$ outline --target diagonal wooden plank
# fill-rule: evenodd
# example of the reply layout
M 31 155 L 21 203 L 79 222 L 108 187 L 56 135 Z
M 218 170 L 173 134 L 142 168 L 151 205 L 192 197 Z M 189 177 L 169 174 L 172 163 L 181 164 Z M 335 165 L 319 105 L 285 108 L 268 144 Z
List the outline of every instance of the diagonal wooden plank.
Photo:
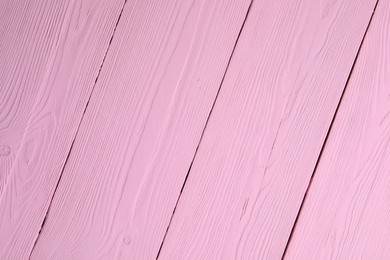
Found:
M 25 1 L 1 0 L 0 5 L 0 144 L 2 152 L 0 156 L 0 196 L 20 146 L 31 112 L 35 98 L 46 77 L 47 71 L 51 68 L 53 56 L 56 51 L 57 43 L 65 17 L 66 11 L 69 7 L 69 1 L 50 1 L 44 0 L 39 2 Z
M 31 259 L 155 259 L 164 236 L 178 196 L 224 74 L 248 8 L 250 1 L 220 0 L 142 0 L 127 2 L 110 50 L 90 102 L 41 233 Z
M 162 248 L 159 259 L 277 259 L 281 258 L 323 143 L 375 5 L 375 1 L 358 0 L 327 1 L 315 0 L 288 1 L 282 0 L 271 1 L 255 0 L 249 14 L 224 82 L 192 167 Z
M 286 259 L 390 259 L 390 185 L 390 145 L 390 99 L 390 2 L 380 0 L 377 7 L 354 69 L 341 103 L 331 131 L 304 203 L 286 254 Z
M 106 1 L 102 0 L 38 1 L 17 1 L 1 0 L 0 54 L 0 177 L 3 190 L 0 202 L 0 259 L 27 259 L 37 237 L 78 127 L 94 85 L 123 5 L 123 0 Z

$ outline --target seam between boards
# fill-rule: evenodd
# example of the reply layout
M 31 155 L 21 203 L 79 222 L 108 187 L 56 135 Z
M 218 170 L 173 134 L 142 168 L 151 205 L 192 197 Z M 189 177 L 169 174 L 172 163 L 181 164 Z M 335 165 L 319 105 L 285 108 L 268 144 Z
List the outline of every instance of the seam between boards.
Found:
M 128 0 L 124 0 L 118 17 L 113 31 L 111 35 L 110 40 L 106 49 L 105 52 L 103 59 L 100 65 L 99 69 L 89 96 L 85 106 L 84 109 L 83 113 L 75 134 L 72 141 L 71 145 L 64 163 L 54 191 L 50 199 L 50 202 L 43 220 L 39 231 L 37 235 L 32 248 L 29 255 L 29 259 L 31 259 L 31 256 L 36 246 L 37 242 L 39 239 L 41 232 L 46 220 L 46 218 L 50 210 L 53 199 L 63 175 L 64 170 L 68 161 L 70 155 L 72 151 L 75 140 L 78 135 L 79 131 L 92 95 L 93 94 L 99 77 L 103 66 L 105 62 L 108 52 L 110 48 L 117 29 L 120 20 L 125 6 Z
M 376 0 L 376 2 L 369 21 L 355 57 L 354 61 L 350 70 L 347 80 L 345 84 L 337 106 L 335 111 L 331 122 L 328 128 L 327 133 L 322 146 L 314 168 L 312 173 L 307 187 L 299 209 L 297 214 L 292 228 L 284 250 L 282 257 L 284 259 L 289 246 L 294 234 L 295 228 L 299 220 L 302 209 L 306 199 L 306 197 L 309 191 L 314 177 L 322 156 L 325 148 L 334 123 L 345 93 L 350 80 L 357 61 L 364 41 L 370 26 L 376 10 L 379 0 Z
M 210 110 L 204 126 L 193 157 L 185 178 L 178 197 L 169 222 L 165 233 L 159 249 L 156 258 L 156 260 L 159 258 L 162 249 L 170 227 L 177 208 L 179 202 L 184 189 L 193 164 L 196 157 L 200 145 L 202 141 L 212 113 L 214 108 L 224 81 L 234 53 L 238 44 L 243 29 L 248 17 L 254 0 L 251 0 L 248 7 L 243 21 L 232 50 L 221 81 L 216 95 Z

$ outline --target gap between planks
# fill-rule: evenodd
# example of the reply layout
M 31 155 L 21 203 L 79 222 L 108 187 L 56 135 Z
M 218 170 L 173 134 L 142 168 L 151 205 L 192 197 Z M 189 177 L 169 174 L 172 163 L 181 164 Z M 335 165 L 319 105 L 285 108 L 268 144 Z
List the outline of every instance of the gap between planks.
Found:
M 155 258 L 162 241 L 176 202 L 214 100 L 250 2 L 246 1 L 240 4 L 235 1 L 188 1 L 176 1 L 162 2 L 129 1 L 126 5 L 114 39 L 84 118 L 47 218 L 32 256 L 37 259 L 60 254 L 71 258 L 78 257 L 97 258 L 105 254 L 132 255 L 134 259 Z M 92 212 L 86 207 L 74 208 L 76 198 L 66 199 L 80 191 L 80 203 L 88 203 L 95 194 L 89 190 L 92 181 L 95 191 L 99 190 L 99 197 L 95 200 L 106 202 L 113 215 L 108 220 L 103 213 L 107 208 L 97 208 Z M 172 173 L 174 190 L 166 191 L 164 182 L 151 192 L 149 183 L 164 179 L 176 169 L 181 176 Z M 80 221 L 91 219 L 94 232 L 103 232 L 96 235 L 84 230 Z M 182 131 L 180 122 L 195 114 L 200 116 L 195 122 L 191 119 Z M 78 156 L 80 151 L 86 156 L 100 150 L 93 161 Z M 145 221 L 144 212 L 149 210 L 160 213 Z M 117 124 L 115 129 L 105 122 L 109 116 Z M 72 245 L 67 246 L 61 238 L 62 230 Z M 190 133 L 190 146 L 182 146 L 178 137 L 186 142 Z M 160 161 L 157 157 L 166 151 L 170 157 Z M 66 220 L 73 222 L 75 218 L 81 218 L 67 229 Z M 212 88 L 202 88 L 200 78 Z M 105 248 L 97 252 L 88 244 Z M 80 231 L 89 238 L 78 236 L 70 239 Z M 99 135 L 102 131 L 110 136 L 109 140 Z M 178 167 L 178 152 L 184 160 Z M 109 234 L 105 233 L 107 229 L 102 223 L 111 225 Z M 116 113 L 124 110 L 122 120 Z M 199 113 L 199 102 L 189 101 L 196 100 L 203 102 Z M 80 237 L 80 246 L 73 246 Z M 129 102 L 130 97 L 140 102 Z M 82 179 L 73 183 L 73 177 Z M 82 164 L 87 161 L 91 167 Z M 156 196 L 151 203 L 150 196 Z M 110 196 L 107 201 L 103 194 Z M 129 119 L 129 113 L 135 114 Z M 160 201 L 162 195 L 166 200 Z M 162 202 L 167 204 L 160 208 Z M 208 64 L 214 65 L 208 69 Z M 103 212 L 97 216 L 97 211 Z
M 286 245 L 281 259 L 284 259 L 289 246 L 290 242 L 293 237 L 296 225 L 300 216 L 300 214 L 306 199 L 306 197 L 309 191 L 318 166 L 322 156 L 331 131 L 342 101 L 350 80 L 363 44 L 375 13 L 379 0 L 377 0 L 372 13 L 368 24 L 360 44 L 352 66 L 351 68 L 346 82 L 341 95 L 337 106 L 330 125 L 329 127 L 318 157 L 308 185 L 303 198 L 299 209 L 296 217 L 291 231 Z
M 218 90 L 211 108 L 209 113 L 204 127 L 193 157 L 182 186 L 174 208 L 168 225 L 162 241 L 157 254 L 156 259 L 156 260 L 159 258 L 160 254 L 162 248 L 171 224 L 174 215 L 178 204 L 180 200 L 181 196 L 186 184 L 190 172 L 198 151 L 198 149 L 201 143 L 211 115 L 215 106 L 217 100 L 222 86 L 229 67 L 234 53 L 236 49 L 236 47 L 239 41 L 241 34 L 246 22 L 252 6 L 254 0 L 251 0 L 249 5 L 244 19 L 239 32 L 236 39 L 234 46 L 231 53 L 220 84 Z
M 89 104 L 89 102 L 93 93 L 97 82 L 101 72 L 103 65 L 104 64 L 113 39 L 118 25 L 122 15 L 125 6 L 128 0 L 124 0 L 124 2 L 121 8 L 121 10 L 118 17 L 112 34 L 108 45 L 105 51 L 105 53 L 101 64 L 93 85 L 92 90 L 89 96 L 83 112 L 83 114 L 80 121 L 73 139 L 72 142 L 71 146 L 66 157 L 62 170 L 55 188 L 48 207 L 46 213 L 45 217 L 42 222 L 40 229 L 37 236 L 35 240 L 29 256 L 29 260 L 31 257 L 31 255 L 34 250 L 42 229 L 45 223 L 46 218 L 49 211 L 50 211 L 51 205 L 53 201 L 54 196 L 61 181 L 62 176 L 70 155 L 76 138 L 78 134 L 80 127 L 81 124 L 84 118 L 85 113 Z
M 301 197 L 300 195 L 298 200 L 297 198 L 295 202 L 295 209 L 293 213 L 289 216 L 291 224 L 287 227 L 285 231 L 284 240 L 280 246 L 280 256 L 282 256 L 292 229 L 294 225 L 294 222 L 298 213 L 299 208 L 303 200 L 305 191 L 307 191 L 307 187 L 309 186 L 309 181 L 311 178 L 315 168 L 316 163 L 319 157 L 320 153 L 325 141 L 325 137 L 326 137 L 331 125 L 332 120 L 334 117 L 336 113 L 336 109 L 341 99 L 342 93 L 345 88 L 348 81 L 349 76 L 353 67 L 356 56 L 359 50 L 370 21 L 370 19 L 372 16 L 372 11 L 373 11 L 377 1 L 371 1 L 370 11 L 366 12 L 364 25 L 360 23 L 359 30 L 359 37 L 355 42 L 353 45 L 354 46 L 353 51 L 350 52 L 348 66 L 345 66 L 345 69 L 343 73 L 344 74 L 343 78 L 343 82 L 339 85 L 340 84 L 337 84 L 338 88 L 338 94 L 336 99 L 334 100 L 331 111 L 329 114 L 328 118 L 328 122 L 325 127 L 323 125 L 321 130 L 323 133 L 322 137 L 320 141 L 317 146 L 317 151 L 315 155 L 313 156 L 312 161 L 312 166 L 308 170 L 306 180 L 304 184 L 301 188 Z M 195 214 L 202 215 L 204 215 L 203 214 L 196 210 L 194 210 L 190 213 L 185 212 L 192 206 L 190 203 L 194 203 L 192 199 L 188 199 L 186 204 L 186 194 L 187 190 L 191 187 L 190 183 L 191 185 L 192 174 L 189 179 L 190 184 L 184 184 L 186 185 L 185 194 L 182 195 L 180 199 L 181 199 L 180 203 L 177 208 L 176 213 L 174 210 L 174 218 L 173 218 L 171 227 L 169 229 L 169 233 L 173 232 L 174 233 L 171 237 L 174 239 L 170 239 L 170 234 L 168 234 L 163 248 L 161 254 L 161 258 L 163 258 L 166 247 L 169 251 L 170 246 L 171 248 L 171 254 L 172 252 L 171 259 L 173 254 L 177 253 L 177 255 L 178 255 L 180 251 L 184 254 L 184 251 L 187 251 L 187 257 L 188 256 L 192 255 L 188 252 L 188 250 L 180 250 L 181 249 L 186 246 L 188 247 L 186 248 L 194 249 L 193 243 L 191 242 L 196 242 L 201 241 L 199 243 L 206 247 L 207 242 L 203 240 L 202 239 L 201 235 L 203 235 L 203 239 L 204 237 L 204 231 L 203 233 L 200 231 L 201 234 L 197 237 L 198 241 L 193 241 L 195 240 L 194 236 L 188 234 L 189 233 L 187 227 L 189 227 L 193 229 L 194 232 L 197 227 L 198 229 L 200 225 L 204 223 L 200 222 L 206 218 L 207 217 L 199 217 L 200 219 L 193 220 L 195 219 Z M 275 145 L 275 149 L 277 152 L 278 148 L 278 144 L 279 143 L 274 140 L 279 139 L 280 133 L 279 135 L 280 123 L 279 125 L 279 129 L 276 122 L 275 124 L 274 131 L 276 136 L 269 140 L 270 153 L 273 153 L 274 147 Z M 194 171 L 191 174 L 197 173 L 194 170 L 196 171 L 196 168 L 199 170 L 197 174 L 208 174 L 207 167 L 202 168 L 198 165 L 200 167 L 197 167 L 197 160 L 195 160 L 191 170 Z M 266 163 L 260 166 L 265 169 L 263 170 L 266 172 L 270 169 L 268 163 L 269 162 L 271 157 L 266 155 L 263 158 Z M 201 179 L 202 184 L 199 184 L 199 178 L 195 181 L 197 186 L 196 186 L 195 190 L 198 191 L 200 190 L 202 185 L 205 182 L 209 181 L 209 179 L 206 180 L 204 176 L 204 179 Z M 207 131 L 203 140 L 202 146 L 200 148 L 197 156 L 195 157 L 199 158 L 199 157 L 202 153 L 203 144 L 208 141 L 206 140 L 209 136 L 207 134 L 209 130 L 208 128 Z M 203 160 L 200 161 L 203 163 L 207 162 L 208 158 L 210 158 L 210 154 L 205 153 L 208 155 L 203 156 Z M 213 137 L 218 136 L 220 128 L 217 127 L 217 130 L 214 129 Z M 223 100 L 224 89 L 222 89 L 221 94 L 218 98 L 218 100 Z M 210 248 L 210 254 L 214 254 L 216 256 L 217 254 L 214 249 L 216 248 Z M 245 211 L 247 203 L 248 202 L 244 202 L 243 211 Z M 220 210 L 227 210 L 225 206 L 225 205 L 220 207 Z M 218 103 L 217 105 L 213 115 L 218 112 Z M 213 121 L 213 117 L 210 121 L 209 128 L 212 126 Z M 222 107 L 224 108 L 225 108 L 225 110 L 228 105 L 227 101 Z M 211 144 L 209 142 L 208 150 L 213 149 Z M 211 235 L 210 235 L 211 231 L 207 234 L 211 237 L 216 236 L 215 233 Z M 216 243 L 220 242 L 221 244 L 224 243 L 222 240 L 214 239 L 219 241 L 215 242 Z M 196 194 L 191 197 L 195 197 L 198 198 L 200 193 Z M 187 205 L 187 209 L 183 209 L 182 205 Z M 198 203 L 201 204 L 201 199 L 193 199 L 200 202 Z M 224 117 L 224 118 L 220 120 L 224 120 L 228 121 L 228 118 Z M 217 169 L 216 170 L 216 171 L 220 170 L 221 173 L 222 171 L 222 167 Z M 186 221 L 191 222 L 185 226 L 184 226 Z M 234 174 L 234 170 L 230 170 L 230 171 L 232 175 Z M 181 241 L 175 241 L 179 236 Z M 247 24 L 250 24 L 251 19 L 249 17 L 249 20 Z M 214 160 L 213 163 L 215 162 L 215 164 L 209 163 L 212 165 L 218 164 Z M 219 112 L 223 115 L 222 108 Z M 228 209 L 233 211 L 233 206 Z M 240 209 L 238 205 L 237 207 L 237 211 L 241 210 Z M 224 176 L 219 179 L 221 180 L 227 176 Z M 233 61 L 231 66 L 234 66 L 234 59 Z M 234 184 L 231 182 L 228 183 L 233 186 Z M 221 154 L 216 152 L 218 154 L 214 157 L 216 157 Z M 258 196 L 257 194 L 255 201 L 257 201 Z M 211 209 L 212 207 L 211 202 L 209 206 Z M 179 242 L 183 241 L 184 246 Z M 171 230 L 175 230 L 175 224 L 176 226 L 176 230 L 177 232 Z M 199 207 L 201 207 L 203 210 L 204 206 L 203 205 Z M 245 36 L 245 30 L 242 38 Z M 336 46 L 332 45 L 334 50 Z M 226 143 L 230 141 L 225 139 Z M 221 152 L 223 155 L 227 155 L 225 153 Z M 234 88 L 233 82 L 231 87 Z M 332 59 L 328 59 L 328 60 L 332 62 Z M 277 173 L 276 169 L 273 173 Z M 190 190 L 194 193 L 194 189 Z M 221 194 L 219 192 L 216 197 Z M 251 248 L 255 248 L 254 244 Z M 346 12 L 348 12 L 348 8 L 347 7 Z M 236 50 L 238 51 L 241 49 L 239 48 Z M 222 149 L 218 151 L 224 150 L 225 149 L 220 148 Z M 327 75 L 323 73 L 324 77 L 325 76 Z M 216 180 L 212 179 L 215 181 L 219 181 L 220 180 Z M 209 239 L 213 242 L 212 238 Z M 202 250 L 198 250 L 198 252 L 201 251 L 202 253 Z M 217 213 L 215 213 L 217 219 Z M 176 216 L 178 219 L 180 220 L 176 220 Z M 232 131 L 235 134 L 238 130 L 236 132 Z M 211 223 L 209 228 L 210 228 L 212 224 Z M 237 172 L 237 167 L 236 169 L 236 174 Z M 279 168 L 279 172 L 280 170 L 282 168 Z M 241 219 L 236 221 L 241 221 Z M 272 46 L 269 48 L 272 49 Z M 236 216 L 237 217 L 236 219 L 240 218 Z M 267 66 L 266 64 L 263 66 Z M 243 150 L 245 149 L 247 148 L 243 148 Z M 186 231 L 187 233 L 186 235 L 185 233 Z M 256 10 L 255 6 L 254 9 Z M 233 95 L 232 93 L 229 94 Z M 216 123 L 214 126 L 217 125 Z M 261 37 L 258 38 L 261 39 Z M 226 78 L 229 79 L 229 77 Z M 286 127 L 283 128 L 286 129 Z M 318 129 L 320 129 L 319 126 Z M 182 211 L 179 210 L 182 209 Z M 226 244 L 223 245 L 226 246 Z M 166 254 L 169 255 L 169 253 Z M 195 228 L 193 227 L 196 226 Z M 230 228 L 225 228 L 228 229 Z M 225 231 L 228 232 L 230 231 Z M 221 236 L 224 237 L 226 236 Z M 246 250 L 241 250 L 244 251 Z

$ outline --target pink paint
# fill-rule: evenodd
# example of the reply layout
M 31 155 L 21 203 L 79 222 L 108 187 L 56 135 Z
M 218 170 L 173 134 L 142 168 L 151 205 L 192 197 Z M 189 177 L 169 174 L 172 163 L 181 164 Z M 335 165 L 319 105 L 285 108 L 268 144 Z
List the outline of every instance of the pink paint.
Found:
M 390 1 L 379 1 L 374 17 L 367 34 L 348 85 L 334 124 L 301 213 L 293 236 L 286 254 L 286 259 L 390 259 L 390 198 L 389 194 L 390 172 L 390 119 L 389 115 L 390 109 L 389 93 L 390 79 L 390 30 L 389 26 L 390 16 Z
M 28 259 L 38 235 L 72 143 L 97 76 L 122 6 L 122 0 L 106 1 L 101 0 L 41 1 L 33 1 L 1 0 L 0 5 L 1 18 L 0 25 L 0 143 L 3 147 L 0 152 L 0 190 L 3 189 L 0 200 L 0 259 Z
M 254 1 L 211 117 L 200 146 L 161 251 L 160 259 L 281 259 L 301 203 L 327 132 L 373 10 L 376 1 L 334 1 L 325 4 L 314 1 Z
M 356 258 L 385 259 L 390 257 L 389 176 L 390 155 L 389 150 L 389 36 L 390 2 L 380 2 L 345 94 L 293 233 L 290 237 L 301 204 L 377 0 L 307 0 L 295 1 L 273 0 L 162 0 L 108 1 L 98 0 L 36 1 L 0 0 L 0 259 L 164 259 L 281 259 Z
M 40 88 L 44 83 L 47 71 L 51 69 L 53 56 L 56 49 L 55 42 L 61 30 L 61 25 L 64 20 L 66 5 L 65 1 L 57 2 L 43 0 L 31 5 L 26 1 L 1 0 L 0 5 L 0 116 L 0 198 L 22 141 L 23 135 L 27 127 L 35 101 Z M 42 20 L 36 18 L 43 13 L 45 14 Z M 52 10 L 45 13 L 45 8 Z
M 183 183 L 200 139 L 206 121 L 224 74 L 237 37 L 249 5 L 249 1 L 221 0 L 194 1 L 190 0 L 171 1 L 160 0 L 127 1 L 108 54 L 79 131 L 43 228 L 31 256 L 35 259 L 155 259 L 163 239 Z

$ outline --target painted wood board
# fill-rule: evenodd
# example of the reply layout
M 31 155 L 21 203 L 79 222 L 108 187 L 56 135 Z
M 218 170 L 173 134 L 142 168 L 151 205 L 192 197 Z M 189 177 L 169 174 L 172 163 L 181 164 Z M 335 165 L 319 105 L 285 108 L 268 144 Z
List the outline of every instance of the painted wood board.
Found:
M 193 1 L 189 0 L 127 1 L 117 28 L 112 44 L 83 120 L 44 225 L 32 255 L 30 259 L 155 259 L 166 231 L 178 197 L 198 144 L 207 119 L 225 72 L 238 35 L 251 1 L 219 0 Z
M 40 87 L 43 83 L 48 70 L 50 70 L 53 57 L 56 50 L 57 41 L 60 34 L 69 2 L 65 1 L 24 1 L 2 0 L 0 4 L 0 197 L 7 178 L 11 169 L 23 138 L 35 99 Z
M 52 197 L 98 74 L 123 5 L 123 0 L 105 1 L 101 0 L 41 1 L 15 1 L 1 0 L 0 5 L 1 24 L 0 31 L 0 123 L 0 169 L 1 185 L 5 184 L 0 201 L 0 259 L 28 259 L 40 230 Z
M 286 252 L 286 259 L 390 259 L 390 253 L 390 135 L 390 35 L 390 2 L 380 0 L 377 7 L 342 101 L 323 153 L 304 203 L 288 248 Z
M 280 0 L 270 1 L 254 0 L 212 113 L 164 242 L 159 259 L 281 259 L 292 228 L 325 138 L 374 8 L 375 1 L 358 0 L 326 1 L 315 0 L 290 1 Z

